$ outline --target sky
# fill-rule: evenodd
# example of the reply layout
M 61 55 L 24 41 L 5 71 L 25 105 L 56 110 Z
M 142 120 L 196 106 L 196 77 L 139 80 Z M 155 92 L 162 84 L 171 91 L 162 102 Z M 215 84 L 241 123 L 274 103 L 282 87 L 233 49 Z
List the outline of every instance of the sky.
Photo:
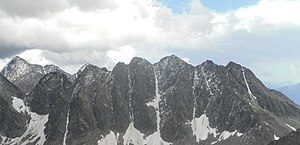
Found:
M 12 57 L 18 55 L 31 63 L 42 64 L 54 64 L 71 73 L 75 73 L 83 64 L 90 63 L 102 67 L 112 68 L 119 60 L 128 64 L 133 56 L 143 57 L 153 63 L 158 62 L 162 57 L 174 54 L 194 65 L 200 64 L 209 59 L 220 65 L 225 65 L 231 60 L 251 69 L 262 81 L 271 86 L 280 86 L 300 82 L 300 16 L 300 0 L 50 0 L 0 0 L 0 68 L 4 67 Z

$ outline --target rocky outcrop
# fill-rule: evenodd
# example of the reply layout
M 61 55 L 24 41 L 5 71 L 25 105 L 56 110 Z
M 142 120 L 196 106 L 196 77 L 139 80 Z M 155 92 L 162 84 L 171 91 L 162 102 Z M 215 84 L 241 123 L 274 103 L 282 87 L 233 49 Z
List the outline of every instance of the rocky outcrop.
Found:
M 187 63 L 176 56 L 172 55 L 164 58 L 153 65 L 145 59 L 134 57 L 129 64 L 119 63 L 111 71 L 88 64 L 84 66 L 77 72 L 73 81 L 63 72 L 49 73 L 42 78 L 31 92 L 24 100 L 29 106 L 31 110 L 47 120 L 41 119 L 46 125 L 40 138 L 46 138 L 42 143 L 47 144 L 110 144 L 114 145 L 129 144 L 139 145 L 144 144 L 152 145 L 161 144 L 165 145 L 169 144 L 178 145 L 184 144 L 189 145 L 229 145 L 240 144 L 247 145 L 266 144 L 300 127 L 300 108 L 280 92 L 266 88 L 260 80 L 248 69 L 231 61 L 225 66 L 216 64 L 209 60 L 199 65 L 195 66 Z
M 285 136 L 284 136 L 280 138 L 281 139 L 277 138 L 279 140 L 275 140 L 269 143 L 268 145 L 299 145 L 300 143 L 300 131 L 299 129 L 296 131 L 294 131 Z
M 27 117 L 21 110 L 23 109 L 19 107 L 18 100 L 23 98 L 24 96 L 22 92 L 14 85 L 11 83 L 4 77 L 0 74 L 0 136 L 1 134 L 0 141 L 1 144 L 1 140 L 5 140 L 6 139 L 2 137 L 6 137 L 13 138 L 20 136 L 25 132 L 26 128 L 26 122 L 28 118 Z

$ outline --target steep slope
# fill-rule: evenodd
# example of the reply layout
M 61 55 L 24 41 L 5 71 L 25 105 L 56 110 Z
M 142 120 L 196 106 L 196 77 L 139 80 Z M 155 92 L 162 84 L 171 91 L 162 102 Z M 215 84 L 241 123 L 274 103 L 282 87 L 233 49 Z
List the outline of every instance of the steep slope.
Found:
M 250 70 L 232 61 L 225 66 L 214 64 L 211 60 L 196 66 L 191 65 L 173 55 L 161 59 L 158 63 L 152 64 L 146 60 L 138 57 L 133 58 L 129 64 L 119 63 L 111 71 L 88 64 L 82 67 L 76 74 L 73 83 L 63 72 L 49 73 L 43 77 L 32 91 L 24 100 L 30 106 L 26 111 L 31 117 L 29 126 L 21 136 L 16 138 L 10 137 L 10 141 L 4 143 L 14 144 L 18 142 L 25 143 L 61 144 L 65 145 L 69 144 L 128 145 L 155 145 L 159 144 L 166 145 L 185 145 L 231 145 L 240 144 L 247 145 L 266 144 L 273 140 L 277 139 L 300 127 L 300 110 L 298 106 L 281 93 L 267 88 L 260 81 Z M 31 136 L 34 140 L 27 140 Z
M 21 112 L 28 115 L 29 120 L 26 125 L 24 121 L 24 129 L 23 133 L 16 136 L 5 136 L 5 140 L 1 144 L 15 144 L 19 145 L 20 144 L 24 145 L 29 144 L 42 144 L 51 145 L 62 144 L 64 136 L 65 130 L 68 106 L 68 102 L 69 98 L 66 98 L 69 96 L 68 91 L 71 84 L 65 74 L 59 73 L 49 73 L 42 78 L 37 85 L 33 90 L 30 95 L 25 97 L 24 99 L 27 105 L 26 106 L 22 99 L 15 99 L 16 104 L 16 108 L 20 108 Z M 16 121 L 24 119 L 24 117 L 20 119 L 16 119 Z
M 280 91 L 287 96 L 292 100 L 299 105 L 300 103 L 300 84 L 295 84 L 297 85 L 288 86 L 276 89 Z
M 29 63 L 23 59 L 17 56 L 16 56 L 2 69 L 1 74 L 14 84 L 25 93 L 29 95 L 30 92 L 44 75 L 50 72 L 61 72 L 66 73 L 58 67 L 53 65 L 46 65 L 45 67 L 38 65 Z M 71 78 L 71 74 L 69 77 Z M 68 75 L 70 74 L 65 73 Z
M 81 68 L 77 74 L 72 94 L 72 98 L 70 106 L 69 119 L 68 132 L 67 137 L 68 135 L 67 141 L 66 139 L 67 144 L 96 144 L 98 138 L 100 138 L 102 134 L 107 133 L 111 124 L 111 99 L 108 90 L 109 89 L 108 85 L 109 73 L 104 69 L 99 68 L 95 66 L 88 64 Z
M 62 144 L 64 138 L 65 132 L 67 128 L 66 127 L 67 122 L 70 99 L 70 89 L 72 84 L 64 73 L 58 72 L 52 72 L 45 75 L 39 82 L 26 99 L 31 109 L 31 111 L 36 113 L 40 115 L 48 115 L 48 120 L 45 124 L 44 132 L 46 136 L 46 140 L 44 144 L 47 145 L 51 145 Z
M 24 96 L 20 90 L 14 85 L 8 81 L 5 77 L 0 74 L 0 137 L 0 144 L 6 140 L 8 138 L 13 138 L 21 135 L 25 132 L 26 128 L 26 124 L 27 118 L 25 114 L 24 115 L 18 103 L 18 100 L 22 99 Z
M 299 145 L 300 143 L 300 131 L 299 129 L 296 131 L 294 131 L 285 136 L 284 136 L 279 139 L 278 137 L 278 140 L 275 140 L 269 143 L 268 145 Z

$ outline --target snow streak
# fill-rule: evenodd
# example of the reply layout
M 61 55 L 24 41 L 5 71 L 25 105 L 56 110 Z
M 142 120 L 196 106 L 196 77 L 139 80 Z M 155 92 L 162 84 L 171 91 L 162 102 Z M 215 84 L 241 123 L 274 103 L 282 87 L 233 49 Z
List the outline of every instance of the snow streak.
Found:
M 128 74 L 129 88 L 129 111 L 130 121 L 133 122 L 134 122 L 133 108 L 132 105 L 132 82 L 129 67 L 128 70 Z
M 296 128 L 293 127 L 288 124 L 285 125 L 287 126 L 294 131 L 296 131 Z
M 242 68 L 242 71 L 245 83 L 249 94 L 255 101 L 256 99 L 256 98 L 252 93 L 250 89 L 249 85 L 247 81 L 245 73 L 244 68 Z
M 195 115 L 197 104 L 196 95 L 195 94 L 196 86 L 199 80 L 197 73 L 198 73 L 197 69 L 195 67 L 194 75 L 193 88 L 193 92 L 194 98 L 193 99 L 194 103 L 193 101 L 194 105 L 193 112 L 193 119 L 195 119 Z
M 204 71 L 204 69 L 205 68 L 201 67 L 201 71 L 203 75 L 208 89 L 209 89 L 210 95 L 214 95 L 213 94 L 208 81 L 206 77 L 207 77 Z
M 158 81 L 158 77 L 154 68 L 152 69 L 154 70 L 155 82 L 156 94 L 155 99 L 151 102 L 147 103 L 148 106 L 152 106 L 154 107 L 156 111 L 156 115 L 157 121 L 156 120 L 157 126 L 157 132 L 155 132 L 149 136 L 147 138 L 145 142 L 148 145 L 158 145 L 156 144 L 162 145 L 166 145 L 171 144 L 166 142 L 161 138 L 160 127 L 160 123 L 161 119 L 160 114 L 160 108 L 159 103 L 161 100 L 161 96 L 159 92 Z
M 63 141 L 63 145 L 66 145 L 66 143 L 68 131 L 69 119 L 70 116 L 69 112 L 70 114 L 70 109 L 69 109 L 67 114 L 67 118 L 65 132 Z

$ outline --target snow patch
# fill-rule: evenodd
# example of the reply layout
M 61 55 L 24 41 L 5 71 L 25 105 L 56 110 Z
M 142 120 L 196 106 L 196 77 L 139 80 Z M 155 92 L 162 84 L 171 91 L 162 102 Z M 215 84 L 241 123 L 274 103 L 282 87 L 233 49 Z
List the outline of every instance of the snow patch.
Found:
M 170 145 L 171 143 L 166 142 L 161 138 L 161 134 L 158 132 L 156 132 L 147 137 L 144 143 L 144 144 L 149 145 Z
M 22 99 L 12 96 L 12 103 L 13 107 L 17 112 L 21 113 L 25 113 L 25 111 L 29 110 L 29 108 L 25 106 L 25 105 Z
M 49 115 L 40 115 L 36 113 L 30 111 L 29 107 L 25 106 L 23 100 L 15 97 L 11 97 L 13 98 L 13 107 L 19 112 L 25 113 L 25 112 L 31 116 L 31 119 L 24 134 L 21 136 L 16 138 L 12 138 L 2 137 L 3 139 L 1 144 L 13 144 L 24 145 L 31 144 L 35 142 L 36 145 L 43 145 L 46 140 L 46 136 L 44 132 L 45 128 L 46 128 L 46 124 L 48 121 L 48 119 Z
M 243 135 L 243 133 L 236 132 L 238 133 L 236 135 L 239 137 Z
M 213 134 L 213 135 L 215 139 L 218 135 L 218 140 L 214 142 L 211 143 L 214 144 L 220 141 L 225 140 L 232 136 L 236 135 L 238 137 L 242 136 L 243 134 L 238 132 L 237 130 L 236 130 L 232 132 L 226 131 L 221 132 L 223 133 L 217 133 L 217 129 L 209 126 L 209 118 L 205 115 L 207 114 L 202 114 L 199 118 L 195 118 L 188 124 L 191 124 L 193 132 L 193 135 L 196 136 L 196 140 L 198 143 L 202 140 L 206 140 L 207 139 L 209 134 Z
M 285 125 L 287 126 L 294 131 L 296 131 L 296 128 L 293 127 L 288 124 Z
M 126 131 L 125 135 L 123 136 L 124 144 L 124 145 L 128 145 L 130 143 L 136 145 L 143 145 L 143 137 L 144 135 L 138 130 L 134 127 L 134 123 L 132 121 L 129 125 L 129 126 Z
M 280 137 L 277 137 L 274 133 L 274 140 L 279 140 Z
M 205 115 L 207 114 L 203 114 L 198 118 L 194 118 L 190 123 L 192 127 L 194 137 L 195 135 L 196 137 L 196 141 L 199 142 L 201 140 L 206 140 L 209 134 L 213 134 L 215 138 L 217 135 L 217 129 L 213 128 L 212 129 L 209 125 L 209 120 L 207 116 Z
M 117 145 L 118 137 L 118 135 L 114 135 L 116 134 L 112 131 L 110 131 L 110 133 L 100 140 L 97 141 L 98 145 Z
M 229 138 L 230 136 L 234 136 L 235 135 L 239 137 L 242 136 L 242 133 L 237 132 L 237 130 L 236 130 L 232 132 L 227 131 L 223 131 L 219 137 L 218 141 L 225 140 Z

